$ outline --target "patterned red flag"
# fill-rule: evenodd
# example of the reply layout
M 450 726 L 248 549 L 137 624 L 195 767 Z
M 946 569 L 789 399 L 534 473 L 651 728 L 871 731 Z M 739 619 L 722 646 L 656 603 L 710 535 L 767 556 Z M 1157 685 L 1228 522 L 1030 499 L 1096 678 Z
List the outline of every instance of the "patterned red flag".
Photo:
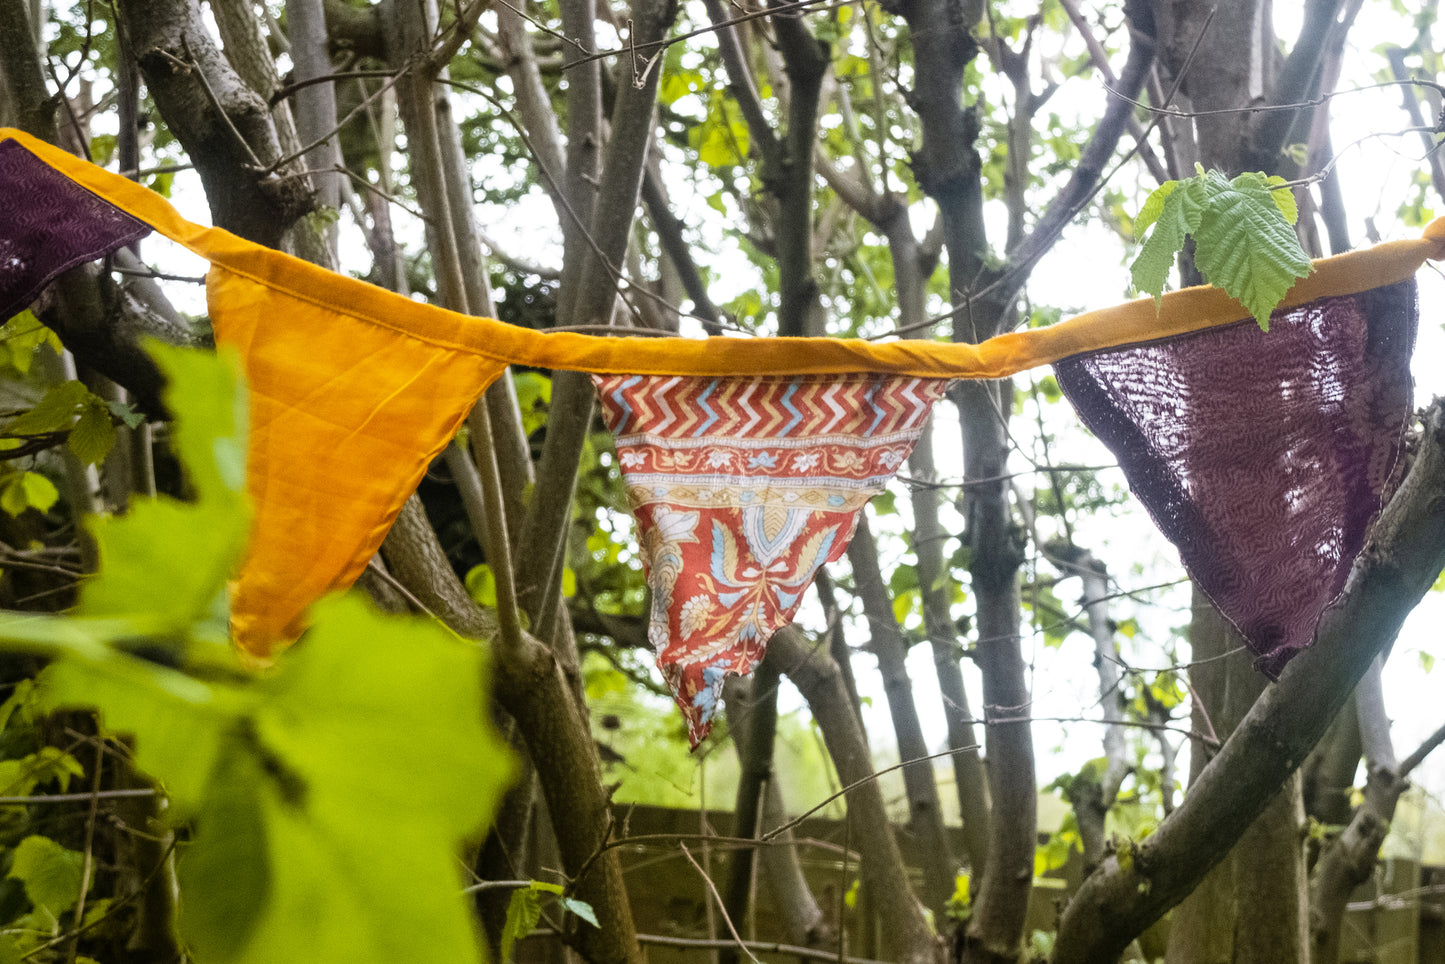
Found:
M 694 747 L 707 735 L 725 678 L 751 671 L 772 634 L 791 620 L 818 568 L 843 556 L 854 532 L 858 513 L 905 462 L 947 380 L 870 374 L 720 378 L 594 374 L 605 420 L 614 433 L 628 496 L 637 519 L 652 598 L 649 633 L 662 672 L 686 718 Z

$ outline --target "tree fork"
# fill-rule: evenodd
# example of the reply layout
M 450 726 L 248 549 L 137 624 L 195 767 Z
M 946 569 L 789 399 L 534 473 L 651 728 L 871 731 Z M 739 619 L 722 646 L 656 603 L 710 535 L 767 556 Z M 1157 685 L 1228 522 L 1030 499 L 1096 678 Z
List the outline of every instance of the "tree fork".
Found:
M 278 246 L 285 231 L 295 220 L 311 210 L 314 203 L 305 178 L 286 176 L 297 172 L 290 166 L 279 171 L 267 168 L 281 158 L 279 143 L 267 104 L 235 72 L 210 37 L 195 0 L 121 1 L 116 7 L 150 92 L 167 123 L 185 148 L 203 183 L 214 221 L 242 237 L 268 247 Z
M 492 660 L 496 698 L 516 721 L 524 738 L 550 813 L 558 816 L 552 822 L 565 873 L 572 875 L 572 895 L 592 905 L 602 927 L 581 926 L 568 939 L 592 964 L 642 964 L 618 850 L 605 848 L 610 833 L 611 816 L 591 733 L 552 652 L 533 636 L 523 635 L 520 652 Z M 495 618 L 473 602 L 451 568 L 418 500 L 414 497 L 407 502 L 383 545 L 383 553 L 397 578 L 418 600 L 459 634 L 494 645 L 501 635 Z

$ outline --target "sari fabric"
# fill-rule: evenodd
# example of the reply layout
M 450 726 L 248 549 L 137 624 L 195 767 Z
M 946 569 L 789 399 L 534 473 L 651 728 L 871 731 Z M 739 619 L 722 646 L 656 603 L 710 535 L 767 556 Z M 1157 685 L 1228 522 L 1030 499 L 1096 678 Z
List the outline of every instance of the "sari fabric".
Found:
M 761 658 L 769 637 L 793 618 L 819 567 L 843 557 L 867 500 L 882 490 L 911 452 L 934 403 L 947 387 L 944 380 L 876 375 L 727 378 L 616 376 L 596 376 L 605 421 L 613 432 L 626 491 L 636 519 L 652 597 L 648 632 L 661 670 L 686 718 L 694 747 L 707 735 L 726 677 L 748 673 Z

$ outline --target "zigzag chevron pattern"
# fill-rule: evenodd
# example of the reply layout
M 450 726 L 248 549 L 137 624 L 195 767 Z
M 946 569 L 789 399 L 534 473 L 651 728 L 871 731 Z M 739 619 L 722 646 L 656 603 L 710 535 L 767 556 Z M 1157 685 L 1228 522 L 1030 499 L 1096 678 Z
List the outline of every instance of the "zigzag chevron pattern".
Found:
M 848 376 L 699 378 L 672 376 L 594 375 L 605 421 L 615 434 L 618 457 L 638 527 L 653 602 L 648 631 L 662 671 L 686 719 L 694 747 L 707 735 L 726 677 L 749 672 L 762 657 L 767 639 L 792 619 L 819 567 L 842 557 L 855 530 L 858 510 L 891 479 L 914 446 L 931 409 L 946 387 L 946 380 L 862 374 Z
M 620 438 L 642 433 L 658 439 L 692 439 L 718 437 L 736 439 L 812 438 L 834 435 L 869 438 L 907 431 L 911 427 L 921 425 L 946 383 L 938 379 L 878 376 L 695 378 L 625 375 L 594 376 L 607 423 Z

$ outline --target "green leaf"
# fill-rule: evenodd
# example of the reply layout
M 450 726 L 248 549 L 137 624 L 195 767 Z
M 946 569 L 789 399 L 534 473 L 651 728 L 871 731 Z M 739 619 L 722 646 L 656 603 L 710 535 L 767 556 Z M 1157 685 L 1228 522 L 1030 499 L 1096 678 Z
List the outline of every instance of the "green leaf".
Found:
M 1291 225 L 1296 225 L 1298 217 L 1298 207 L 1292 188 L 1287 187 L 1288 181 L 1280 176 L 1274 175 L 1266 178 L 1266 187 L 1270 190 L 1271 196 L 1286 221 Z
M 107 401 L 111 414 L 132 429 L 138 428 L 146 422 L 146 416 L 129 404 L 116 401 Z
M 143 735 L 134 750 L 137 768 L 156 779 L 166 788 L 173 817 L 186 820 L 202 806 L 221 752 L 226 730 L 255 698 L 237 689 L 206 685 L 176 671 L 134 657 L 119 655 L 104 664 L 81 659 L 64 659 L 51 664 L 40 676 L 38 684 L 42 704 L 48 709 L 98 707 L 101 724 L 109 735 Z
M 917 589 L 910 589 L 893 595 L 892 608 L 895 621 L 901 625 L 905 623 L 907 619 L 921 604 L 921 596 Z
M 1200 169 L 1196 177 L 1164 185 L 1149 196 L 1138 220 L 1140 227 L 1152 224 L 1154 228 L 1130 268 L 1136 290 L 1152 294 L 1158 305 L 1175 256 L 1189 235 L 1195 239 L 1195 263 L 1207 280 L 1240 301 L 1265 331 L 1269 316 L 1295 282 L 1312 268 L 1291 227 L 1297 217 L 1295 199 L 1281 178 L 1245 172 L 1229 182 L 1220 172 Z
M 171 439 L 199 498 L 193 504 L 162 497 L 134 504 L 125 516 L 91 518 L 88 526 L 96 541 L 102 564 L 100 574 L 82 587 L 79 613 L 91 617 L 144 616 L 153 633 L 197 632 L 197 624 L 204 624 L 203 635 L 216 644 L 226 641 L 225 582 L 241 558 L 249 532 L 249 512 L 243 497 L 246 425 L 244 392 L 233 358 L 171 348 L 154 343 L 149 348 L 169 380 L 164 396 L 168 408 L 181 414 L 172 425 Z
M 59 494 L 54 484 L 45 476 L 29 471 L 22 471 L 10 476 L 0 491 L 0 508 L 12 516 L 18 516 L 31 507 L 41 512 L 47 512 L 58 500 Z
M 31 835 L 20 841 L 13 852 L 9 876 L 21 882 L 30 901 L 36 910 L 43 910 L 51 918 L 57 920 L 64 911 L 73 906 L 81 893 L 84 869 L 84 854 L 65 848 L 45 836 Z
M 181 651 L 206 673 L 201 677 L 128 652 L 129 647 L 212 639 L 225 629 L 214 605 L 244 541 L 248 520 L 241 491 L 244 425 L 234 371 L 212 358 L 159 351 L 169 382 L 167 403 L 182 416 L 171 435 L 198 496 L 194 504 L 165 499 L 137 502 L 126 517 L 95 523 L 103 571 L 85 585 L 77 616 L 0 615 L 0 639 L 53 657 L 37 688 L 43 707 L 98 705 L 106 731 L 131 736 L 137 765 L 168 789 L 168 818 L 194 827 L 180 864 L 182 935 L 206 964 L 272 964 L 305 947 L 308 964 L 480 964 L 483 956 L 462 891 L 457 850 L 487 823 L 511 774 L 511 761 L 485 710 L 484 649 L 428 621 L 380 616 L 358 598 L 335 598 L 316 605 L 310 634 L 264 676 L 243 671 L 228 652 Z M 56 760 L 0 761 L 0 771 L 27 794 L 46 771 L 64 780 L 75 762 L 54 750 Z M 37 861 L 16 871 L 52 907 L 75 901 L 34 843 Z
M 709 127 L 699 147 L 699 160 L 712 167 L 722 167 L 734 165 L 739 159 L 739 153 L 730 139 L 728 129 L 717 124 Z
M 19 720 L 19 725 L 28 726 L 33 721 L 35 714 L 35 685 L 33 680 L 23 679 L 14 685 L 10 696 L 0 706 L 0 731 L 4 730 L 13 719 Z
M 517 889 L 513 892 L 509 902 L 506 918 L 500 941 L 500 956 L 503 964 L 508 964 L 512 959 L 512 953 L 516 941 L 530 933 L 540 918 L 541 908 L 539 893 L 531 887 Z
M 1149 195 L 1135 220 L 1134 227 L 1136 237 L 1140 236 L 1152 225 L 1157 221 L 1163 210 L 1165 202 L 1168 198 L 1178 187 L 1180 182 L 1171 180 L 1163 183 Z
M 552 395 L 552 382 L 550 378 L 537 372 L 523 371 L 514 374 L 512 379 L 523 421 L 523 429 L 529 436 L 546 424 L 548 409 Z
M 146 346 L 168 379 L 163 398 L 170 411 L 183 413 L 172 428 L 172 442 L 199 496 L 234 496 L 244 491 L 247 436 L 247 401 L 236 353 L 225 346 L 214 354 L 171 347 L 153 340 Z
M 88 403 L 82 408 L 79 419 L 70 431 L 68 442 L 70 449 L 85 464 L 100 465 L 114 444 L 115 436 L 110 407 L 102 400 L 95 398 L 92 403 Z
M 62 350 L 58 338 L 28 309 L 14 316 L 4 327 L 4 347 L 8 350 L 10 366 L 23 375 L 29 374 L 35 351 L 43 344 L 48 344 L 58 352 Z
M 194 849 L 219 845 L 238 832 L 261 844 L 270 886 L 265 904 L 255 913 L 217 911 L 207 918 L 182 915 L 182 929 L 202 960 L 254 964 L 290 959 L 296 947 L 307 946 L 313 963 L 386 964 L 400 960 L 457 964 L 480 961 L 453 849 L 489 819 L 512 771 L 509 757 L 483 712 L 482 649 L 426 621 L 381 616 L 359 598 L 333 597 L 314 608 L 315 621 L 305 643 L 285 655 L 277 672 L 257 686 L 259 700 L 245 727 L 231 731 L 222 759 L 234 769 L 223 786 L 210 787 L 214 818 L 201 817 Z M 224 860 L 196 863 L 183 861 L 183 887 L 197 906 L 227 907 L 236 884 Z M 235 933 L 237 916 L 247 919 L 246 934 Z
M 39 402 L 30 410 L 7 423 L 4 429 L 7 434 L 22 435 L 36 435 L 70 429 L 77 412 L 93 397 L 82 382 L 71 380 L 51 386 Z
M 101 166 L 107 165 L 113 156 L 117 146 L 118 140 L 117 136 L 112 134 L 96 134 L 91 138 L 90 149 L 90 160 L 95 164 Z
M 83 584 L 78 613 L 97 617 L 142 616 L 156 634 L 179 633 L 216 614 L 216 607 L 224 604 L 225 582 L 240 558 L 247 533 L 242 507 L 206 502 L 187 504 L 164 498 L 134 504 L 124 517 L 92 517 L 87 524 L 97 544 L 102 565 L 100 574 Z M 224 631 L 224 626 L 211 626 L 211 636 Z
M 491 608 L 495 608 L 497 604 L 496 586 L 495 577 L 487 563 L 480 563 L 467 572 L 465 579 L 465 586 L 471 598 L 480 605 Z
M 1213 190 L 1203 218 L 1194 234 L 1196 243 L 1195 261 L 1204 277 L 1243 304 L 1263 330 L 1268 330 L 1269 316 L 1298 278 L 1308 275 L 1313 268 L 1275 200 L 1260 174 L 1245 174 L 1224 185 L 1222 175 L 1210 173 Z
M 193 846 L 180 862 L 178 876 L 182 892 L 188 898 L 182 906 L 181 931 L 201 961 L 246 961 L 247 948 L 278 889 L 272 857 L 275 842 L 268 834 L 266 806 L 259 798 L 276 774 L 267 772 L 256 753 L 237 752 L 222 757 L 207 786 L 205 804 L 199 812 Z M 321 941 L 336 936 L 317 934 L 317 943 L 308 945 L 312 961 L 327 959 Z M 290 856 L 302 865 L 316 858 L 309 853 L 297 852 Z M 324 896 L 319 892 L 304 895 L 319 904 Z M 230 882 L 223 893 L 215 884 L 222 880 Z M 147 732 L 142 743 L 153 735 Z
M 68 790 L 70 777 L 83 775 L 83 769 L 73 757 L 54 747 L 42 747 L 34 753 L 20 758 L 0 761 L 0 796 L 29 796 L 37 785 L 54 781 L 58 783 L 63 793 Z
M 146 186 L 153 191 L 165 198 L 170 198 L 175 172 L 171 171 L 163 171 L 152 176 Z
M 47 671 L 44 686 L 50 704 L 100 703 L 107 730 L 134 735 L 138 766 L 168 787 L 176 819 L 194 818 L 196 831 L 180 865 L 183 936 L 207 964 L 260 964 L 293 958 L 295 947 L 306 947 L 308 964 L 391 964 L 396 961 L 474 964 L 481 961 L 460 879 L 455 847 L 488 821 L 511 774 L 510 758 L 482 708 L 486 691 L 481 647 L 453 636 L 431 621 L 381 616 L 359 598 L 332 597 L 315 607 L 315 623 L 304 644 L 286 653 L 270 675 L 236 683 L 204 683 L 177 671 L 122 655 L 107 661 L 60 660 Z
M 569 911 L 590 924 L 595 928 L 601 928 L 594 910 L 589 903 L 574 899 L 565 897 L 560 900 L 564 907 Z
M 1178 187 L 1166 194 L 1150 235 L 1131 267 L 1131 276 L 1136 289 L 1153 295 L 1156 305 L 1160 304 L 1165 284 L 1178 252 L 1182 249 L 1186 236 L 1197 228 L 1202 211 L 1202 187 L 1197 180 L 1178 182 Z

